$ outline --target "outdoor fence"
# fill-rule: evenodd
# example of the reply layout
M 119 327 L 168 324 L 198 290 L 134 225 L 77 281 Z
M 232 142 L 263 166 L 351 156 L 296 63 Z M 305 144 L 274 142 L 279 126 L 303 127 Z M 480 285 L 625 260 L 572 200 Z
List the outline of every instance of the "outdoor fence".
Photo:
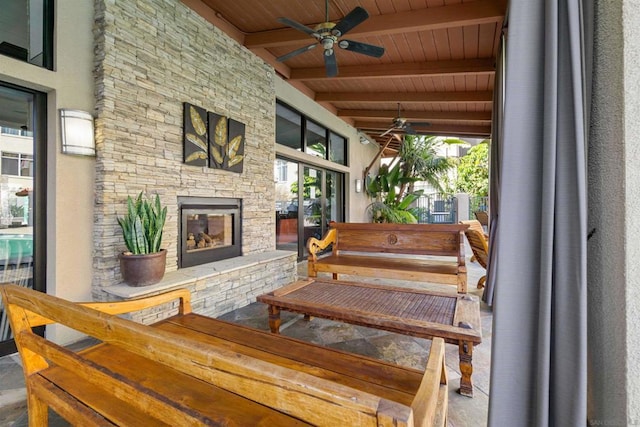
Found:
M 469 218 L 474 218 L 474 213 L 478 211 L 488 211 L 488 196 L 469 196 Z
M 435 193 L 421 196 L 416 202 L 416 206 L 418 209 L 418 223 L 424 223 L 451 224 L 457 222 L 457 201 L 455 197 L 444 194 Z
M 456 196 L 439 193 L 434 193 L 421 196 L 415 203 L 417 210 L 418 223 L 451 224 L 456 223 L 460 220 L 465 219 L 475 219 L 474 213 L 478 211 L 488 211 L 488 197 L 484 196 L 475 196 L 457 195 L 463 197 L 463 202 L 460 202 Z M 462 211 L 458 211 L 459 207 Z

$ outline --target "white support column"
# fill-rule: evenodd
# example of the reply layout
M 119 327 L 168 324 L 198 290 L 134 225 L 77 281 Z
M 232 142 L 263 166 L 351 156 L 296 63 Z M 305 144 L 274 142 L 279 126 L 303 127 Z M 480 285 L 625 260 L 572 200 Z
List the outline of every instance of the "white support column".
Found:
M 468 194 L 464 193 L 459 193 L 455 196 L 457 200 L 457 216 L 456 223 L 460 221 L 469 219 L 469 215 L 470 199 Z

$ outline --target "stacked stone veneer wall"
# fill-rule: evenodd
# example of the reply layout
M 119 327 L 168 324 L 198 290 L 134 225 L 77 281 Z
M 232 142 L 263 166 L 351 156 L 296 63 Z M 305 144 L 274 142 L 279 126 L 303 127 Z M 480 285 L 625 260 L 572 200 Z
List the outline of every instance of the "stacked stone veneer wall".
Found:
M 191 299 L 192 311 L 206 316 L 215 317 L 244 306 L 256 301 L 257 296 L 289 283 L 296 274 L 295 254 L 294 257 L 282 256 L 276 259 L 271 259 L 258 260 L 243 268 L 231 269 L 220 273 L 214 272 L 183 284 L 179 287 L 189 289 L 191 293 Z M 147 324 L 156 322 L 177 313 L 178 304 L 176 302 L 132 314 L 132 319 Z
M 126 248 L 115 216 L 125 213 L 127 196 L 143 191 L 149 195 L 158 194 L 168 211 L 162 246 L 168 250 L 167 271 L 177 270 L 178 196 L 242 198 L 242 250 L 244 255 L 273 250 L 275 246 L 273 163 L 275 156 L 275 92 L 272 68 L 177 0 L 142 0 L 130 1 L 96 0 L 95 34 L 96 119 L 96 169 L 93 296 L 98 300 L 110 298 L 104 289 L 122 284 L 117 254 Z M 202 167 L 187 166 L 183 162 L 183 105 L 185 101 L 246 124 L 244 170 L 241 174 Z M 244 298 L 240 287 L 237 296 Z

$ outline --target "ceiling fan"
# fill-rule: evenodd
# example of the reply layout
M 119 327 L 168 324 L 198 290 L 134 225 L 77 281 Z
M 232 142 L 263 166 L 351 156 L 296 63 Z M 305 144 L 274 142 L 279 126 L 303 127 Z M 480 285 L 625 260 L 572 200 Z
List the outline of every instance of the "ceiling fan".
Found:
M 393 125 L 379 136 L 383 136 L 393 132 L 402 132 L 409 135 L 415 135 L 417 134 L 416 130 L 412 128 L 412 123 L 408 122 L 407 119 L 402 117 L 401 114 L 400 103 L 398 103 L 398 111 L 397 115 L 393 120 Z M 431 124 L 427 122 L 421 123 L 415 123 L 424 126 L 428 126 Z
M 316 42 L 288 53 L 277 58 L 277 61 L 282 62 L 315 48 L 320 44 L 323 48 L 326 75 L 332 78 L 338 74 L 338 68 L 335 54 L 334 45 L 346 50 L 378 58 L 384 54 L 384 48 L 382 47 L 350 40 L 341 39 L 339 38 L 364 21 L 369 17 L 368 12 L 363 8 L 359 6 L 355 8 L 337 23 L 329 22 L 329 7 L 328 0 L 325 0 L 326 11 L 325 18 L 325 22 L 318 24 L 315 28 L 311 28 L 286 17 L 277 18 L 279 22 L 312 36 L 316 39 Z

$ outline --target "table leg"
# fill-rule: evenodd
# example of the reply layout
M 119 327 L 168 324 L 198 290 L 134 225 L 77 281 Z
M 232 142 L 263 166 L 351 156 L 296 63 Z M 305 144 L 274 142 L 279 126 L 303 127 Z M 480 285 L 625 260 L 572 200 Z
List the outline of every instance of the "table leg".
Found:
M 473 383 L 471 378 L 473 370 L 472 361 L 473 343 L 468 341 L 459 341 L 459 365 L 461 374 L 459 394 L 469 397 L 473 397 Z
M 275 334 L 279 334 L 279 329 L 281 324 L 280 313 L 280 308 L 273 305 L 268 305 L 269 321 L 269 325 L 271 332 Z

